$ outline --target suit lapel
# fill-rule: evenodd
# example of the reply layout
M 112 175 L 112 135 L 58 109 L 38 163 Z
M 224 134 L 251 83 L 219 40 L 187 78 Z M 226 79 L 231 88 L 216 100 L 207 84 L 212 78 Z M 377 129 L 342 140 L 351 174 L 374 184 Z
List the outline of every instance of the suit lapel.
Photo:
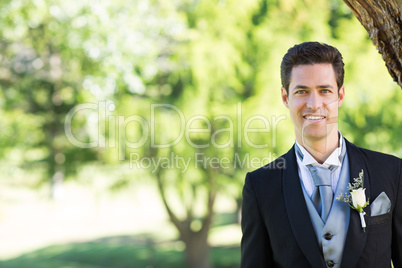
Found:
M 310 263 L 312 267 L 325 267 L 322 251 L 319 246 L 310 218 L 301 187 L 300 177 L 299 179 L 297 164 L 294 146 L 285 156 L 286 166 L 283 173 L 283 188 L 286 208 L 291 227 L 298 244 L 303 253 Z
M 363 251 L 366 242 L 367 236 L 368 228 L 366 228 L 366 232 L 363 232 L 360 217 L 358 211 L 352 210 L 350 215 L 350 219 L 349 226 L 344 249 L 342 261 L 342 267 L 355 267 Z M 370 180 L 368 171 L 367 166 L 364 160 L 364 157 L 360 150 L 354 145 L 347 141 L 346 140 L 347 151 L 349 159 L 350 181 L 353 182 L 353 178 L 357 178 L 363 168 L 364 174 L 364 188 L 366 188 L 366 196 L 370 197 Z M 370 207 L 368 206 L 364 209 L 367 214 L 365 217 L 366 223 L 370 217 Z

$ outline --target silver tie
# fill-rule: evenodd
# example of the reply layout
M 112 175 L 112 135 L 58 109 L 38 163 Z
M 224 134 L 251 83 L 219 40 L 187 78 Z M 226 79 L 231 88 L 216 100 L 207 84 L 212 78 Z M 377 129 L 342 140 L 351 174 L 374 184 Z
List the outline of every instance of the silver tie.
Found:
M 331 175 L 339 166 L 332 166 L 328 169 L 323 167 L 318 166 L 306 165 L 312 175 L 312 177 L 316 187 L 315 188 L 312 195 L 312 200 L 315 207 L 320 216 L 324 223 L 325 223 L 331 210 L 333 198 L 333 194 L 331 182 Z M 339 156 L 339 160 L 341 164 L 346 153 L 346 146 L 344 141 L 343 141 L 341 150 L 341 154 Z M 295 144 L 295 148 L 297 155 L 300 159 L 302 161 L 304 157 L 299 147 Z
M 320 216 L 324 223 L 325 223 L 327 219 L 331 209 L 333 198 L 333 193 L 331 183 L 331 174 L 336 168 L 327 169 L 322 167 L 308 165 L 306 166 L 310 171 L 316 187 L 312 195 L 312 200 L 315 207 Z

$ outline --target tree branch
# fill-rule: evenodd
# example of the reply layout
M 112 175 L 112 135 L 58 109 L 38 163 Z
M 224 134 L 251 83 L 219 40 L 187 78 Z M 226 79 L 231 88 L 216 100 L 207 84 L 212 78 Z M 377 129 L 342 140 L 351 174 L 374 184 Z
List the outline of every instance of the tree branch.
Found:
M 214 180 L 214 172 L 211 168 L 207 168 L 205 171 L 207 178 L 209 185 L 210 183 L 210 188 L 208 194 L 207 207 L 207 211 L 203 221 L 202 227 L 200 231 L 201 232 L 208 232 L 209 229 L 212 223 L 213 215 L 214 215 L 214 211 L 213 209 L 216 197 L 217 190 L 216 189 L 216 184 Z
M 356 17 L 366 29 L 373 43 L 376 47 L 381 55 L 393 80 L 398 83 L 401 88 L 402 86 L 402 18 L 398 3 L 393 0 L 344 0 Z
M 169 217 L 172 223 L 174 224 L 181 234 L 185 231 L 184 230 L 183 222 L 179 220 L 177 216 L 175 215 L 173 211 L 170 207 L 167 200 L 165 193 L 165 187 L 163 183 L 163 181 L 160 170 L 159 169 L 156 173 L 156 175 L 158 187 L 159 192 L 165 207 L 167 211 Z

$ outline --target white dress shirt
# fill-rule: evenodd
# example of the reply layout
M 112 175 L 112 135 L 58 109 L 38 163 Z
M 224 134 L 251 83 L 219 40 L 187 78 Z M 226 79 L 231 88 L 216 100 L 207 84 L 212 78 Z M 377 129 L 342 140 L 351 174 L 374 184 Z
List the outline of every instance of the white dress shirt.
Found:
M 339 178 L 342 164 L 339 160 L 339 155 L 341 154 L 341 150 L 343 141 L 343 136 L 339 131 L 339 145 L 325 161 L 323 164 L 319 164 L 304 147 L 303 147 L 296 141 L 297 146 L 299 147 L 303 155 L 303 161 L 300 160 L 296 152 L 296 156 L 298 167 L 298 173 L 301 181 L 308 195 L 311 197 L 314 190 L 315 186 L 311 173 L 305 165 L 320 166 L 325 168 L 329 168 L 332 166 L 339 166 L 331 175 L 331 184 L 333 192 L 335 193 Z

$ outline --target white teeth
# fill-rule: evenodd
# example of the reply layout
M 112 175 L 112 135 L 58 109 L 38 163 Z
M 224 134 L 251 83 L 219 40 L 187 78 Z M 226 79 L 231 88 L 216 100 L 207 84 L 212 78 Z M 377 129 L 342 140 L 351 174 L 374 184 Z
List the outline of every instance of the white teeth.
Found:
M 322 119 L 325 117 L 321 116 L 305 116 L 306 119 L 313 120 L 317 120 Z

